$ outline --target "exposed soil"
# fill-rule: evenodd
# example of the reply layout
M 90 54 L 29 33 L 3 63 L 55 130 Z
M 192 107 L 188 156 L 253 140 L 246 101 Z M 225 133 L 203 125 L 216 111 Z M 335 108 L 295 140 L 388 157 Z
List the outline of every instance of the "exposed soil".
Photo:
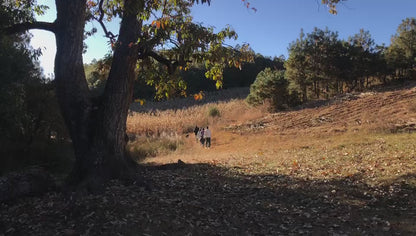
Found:
M 0 235 L 416 235 L 416 149 L 414 128 L 416 120 L 416 87 L 410 86 L 401 90 L 356 94 L 338 98 L 327 105 L 317 104 L 315 108 L 308 108 L 267 115 L 259 119 L 241 122 L 222 121 L 221 125 L 213 126 L 213 146 L 209 149 L 202 148 L 191 135 L 187 138 L 183 149 L 175 153 L 146 160 L 138 172 L 147 187 L 140 184 L 125 185 L 117 181 L 111 182 L 102 194 L 66 194 L 59 192 L 50 192 L 42 196 L 27 197 L 0 204 Z

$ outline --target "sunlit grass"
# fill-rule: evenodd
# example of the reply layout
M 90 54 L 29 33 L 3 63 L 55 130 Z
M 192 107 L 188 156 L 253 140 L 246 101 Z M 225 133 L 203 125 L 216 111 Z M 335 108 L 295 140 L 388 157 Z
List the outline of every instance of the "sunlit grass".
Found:
M 127 145 L 127 149 L 129 152 L 131 158 L 136 161 L 139 162 L 146 158 L 156 157 L 155 156 L 177 151 L 183 146 L 183 142 L 182 138 L 177 136 L 171 137 L 149 138 L 145 137 L 136 141 L 131 142 Z
M 254 108 L 249 106 L 241 99 L 189 107 L 183 109 L 159 111 L 155 114 L 145 113 L 135 113 L 128 119 L 128 131 L 141 137 L 148 137 L 150 141 L 130 143 L 140 153 L 138 145 L 159 146 L 163 144 L 156 144 L 159 137 L 176 137 L 181 143 L 180 148 L 170 151 L 157 152 L 147 151 L 145 162 L 168 163 L 180 159 L 188 163 L 207 163 L 221 166 L 244 175 L 282 175 L 307 180 L 348 179 L 361 181 L 371 186 L 391 183 L 401 178 L 415 186 L 416 181 L 413 176 L 416 172 L 416 133 L 394 131 L 395 124 L 411 121 L 414 116 L 412 99 L 413 89 L 397 95 L 393 93 L 362 95 L 360 99 L 332 106 L 272 114 L 268 113 L 266 107 Z M 212 149 L 206 150 L 195 142 L 192 131 L 195 126 L 209 126 L 213 130 Z M 271 126 L 254 131 L 249 125 L 269 120 Z M 220 116 L 212 116 L 210 110 L 217 109 Z M 225 127 L 238 127 L 232 129 Z
M 407 181 L 414 184 L 415 179 L 410 176 L 416 172 L 416 145 L 414 141 L 416 138 L 416 133 L 406 134 L 380 134 L 363 132 L 361 133 L 349 133 L 337 136 L 333 136 L 329 139 L 300 140 L 302 141 L 293 140 L 284 144 L 289 148 L 262 149 L 256 152 L 245 155 L 241 154 L 235 156 L 232 162 L 224 163 L 225 165 L 240 166 L 239 172 L 252 175 L 286 175 L 307 180 L 312 179 L 322 180 L 323 179 L 337 179 L 354 178 L 359 179 L 370 185 L 376 185 L 394 182 L 398 177 L 408 176 Z
M 128 118 L 127 125 L 127 132 L 138 135 L 153 136 L 158 136 L 162 133 L 184 134 L 192 131 L 195 126 L 211 126 L 231 122 L 236 122 L 253 118 L 258 118 L 265 114 L 258 108 L 250 107 L 242 100 L 236 100 L 238 99 L 227 102 L 210 103 L 200 106 L 194 106 L 183 109 L 159 111 L 155 113 L 148 112 L 144 113 L 134 113 Z M 215 115 L 212 114 L 214 108 L 215 112 Z

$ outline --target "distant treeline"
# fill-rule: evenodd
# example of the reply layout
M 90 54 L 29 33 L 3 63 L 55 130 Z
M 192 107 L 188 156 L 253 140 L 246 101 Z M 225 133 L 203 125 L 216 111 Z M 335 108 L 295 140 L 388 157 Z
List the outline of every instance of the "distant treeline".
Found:
M 303 101 L 313 98 L 327 98 L 340 93 L 355 91 L 361 91 L 372 85 L 379 84 L 384 84 L 392 80 L 403 79 L 414 79 L 416 74 L 416 18 L 406 18 L 399 26 L 395 35 L 392 36 L 390 46 L 380 45 L 376 45 L 369 32 L 362 29 L 356 34 L 350 37 L 346 40 L 339 39 L 337 32 L 315 28 L 312 32 L 305 35 L 302 30 L 299 38 L 290 44 L 289 49 L 289 58 L 285 63 L 286 75 L 287 79 L 295 85 L 300 93 Z
M 273 58 L 264 56 L 260 54 L 255 54 L 253 62 L 244 63 L 241 68 L 229 67 L 224 70 L 223 77 L 223 89 L 226 89 L 240 87 L 249 87 L 254 81 L 258 73 L 266 68 L 272 68 L 278 70 L 284 69 L 284 57 L 277 57 Z M 195 63 L 190 66 L 189 69 L 180 71 L 176 76 L 182 78 L 186 85 L 186 92 L 188 95 L 198 93 L 202 91 L 208 92 L 217 90 L 215 81 L 207 79 L 205 75 L 206 70 L 204 65 Z M 109 58 L 98 61 L 94 60 L 92 63 L 85 65 L 87 78 L 90 88 L 98 95 L 104 89 L 106 74 L 99 71 L 106 71 L 107 66 L 112 59 Z M 147 83 L 146 78 L 144 78 L 139 74 L 138 78 L 135 83 L 134 94 L 134 99 L 138 99 L 153 100 L 156 94 L 156 90 L 154 86 Z M 184 95 L 179 92 L 170 97 L 170 99 L 183 96 Z
M 356 34 L 345 40 L 339 39 L 337 32 L 315 28 L 312 32 L 305 35 L 302 29 L 298 39 L 289 45 L 289 57 L 284 63 L 284 70 L 280 71 L 267 69 L 258 74 L 255 82 L 251 85 L 250 92 L 247 102 L 254 105 L 263 103 L 268 99 L 274 110 L 298 105 L 312 99 L 327 99 L 342 93 L 358 91 L 362 91 L 374 85 L 385 85 L 392 81 L 415 79 L 416 75 L 416 18 L 406 18 L 399 26 L 396 33 L 391 39 L 391 46 L 376 45 L 369 32 L 362 29 Z
M 247 87 L 253 84 L 258 74 L 266 68 L 273 70 L 285 70 L 284 74 L 292 101 L 305 102 L 311 99 L 329 98 L 337 94 L 355 91 L 361 91 L 373 85 L 384 84 L 393 80 L 414 79 L 416 74 L 416 18 L 407 18 L 399 25 L 396 33 L 392 36 L 390 46 L 376 45 L 369 31 L 362 29 L 356 34 L 346 39 L 339 39 L 337 32 L 315 28 L 312 32 L 306 34 L 301 30 L 300 36 L 289 45 L 287 60 L 283 56 L 273 58 L 264 56 L 260 54 L 256 54 L 253 61 L 244 63 L 241 68 L 229 67 L 223 71 L 223 88 Z M 184 96 L 184 89 L 188 95 L 204 91 L 211 91 L 216 90 L 215 82 L 205 78 L 206 69 L 203 63 L 192 63 L 186 70 L 180 70 L 162 85 L 160 83 L 156 86 L 148 80 L 149 72 L 145 71 L 139 75 L 135 85 L 134 99 L 152 100 L 156 95 L 156 87 L 165 86 L 164 90 L 171 91 L 165 98 L 172 98 Z M 91 89 L 99 95 L 104 86 L 111 58 L 107 58 L 85 65 L 87 78 Z M 151 69 L 151 76 L 166 76 L 162 71 L 164 67 Z

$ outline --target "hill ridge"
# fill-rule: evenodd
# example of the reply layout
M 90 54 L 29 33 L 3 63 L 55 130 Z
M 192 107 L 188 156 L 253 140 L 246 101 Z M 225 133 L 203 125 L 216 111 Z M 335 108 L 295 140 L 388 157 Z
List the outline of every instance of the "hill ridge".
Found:
M 263 131 L 264 132 L 272 130 L 277 133 L 283 133 L 285 132 L 302 134 L 307 131 L 318 132 L 345 132 L 349 130 L 356 131 L 363 129 L 375 130 L 380 129 L 385 129 L 394 131 L 395 127 L 406 124 L 412 125 L 416 120 L 416 83 L 411 86 L 400 90 L 373 92 L 365 92 L 340 96 L 328 101 L 317 103 L 315 107 L 306 108 L 269 114 L 261 118 L 243 123 L 229 125 L 225 129 L 235 132 Z

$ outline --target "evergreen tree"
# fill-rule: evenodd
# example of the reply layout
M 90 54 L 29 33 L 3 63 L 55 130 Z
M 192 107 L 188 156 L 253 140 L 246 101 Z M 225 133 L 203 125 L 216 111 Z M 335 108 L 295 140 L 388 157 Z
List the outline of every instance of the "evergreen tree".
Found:
M 284 109 L 288 107 L 288 100 L 289 96 L 288 87 L 289 83 L 285 76 L 285 72 L 281 70 L 279 71 L 267 68 L 258 74 L 255 81 L 250 87 L 250 93 L 246 100 L 249 104 L 254 105 L 258 105 L 262 104 L 266 101 L 269 101 L 272 106 L 273 110 L 279 110 Z
M 286 71 L 286 75 L 289 80 L 294 82 L 298 87 L 301 93 L 302 98 L 302 102 L 306 102 L 308 99 L 308 93 L 307 89 L 312 83 L 309 76 L 307 75 L 306 44 L 304 37 L 303 29 L 302 28 L 299 39 L 291 43 L 288 48 L 289 56 L 287 60 L 284 65 Z
M 392 37 L 390 46 L 387 53 L 387 61 L 392 67 L 396 69 L 395 78 L 415 78 L 416 74 L 416 18 L 406 18 L 398 27 L 396 34 Z

